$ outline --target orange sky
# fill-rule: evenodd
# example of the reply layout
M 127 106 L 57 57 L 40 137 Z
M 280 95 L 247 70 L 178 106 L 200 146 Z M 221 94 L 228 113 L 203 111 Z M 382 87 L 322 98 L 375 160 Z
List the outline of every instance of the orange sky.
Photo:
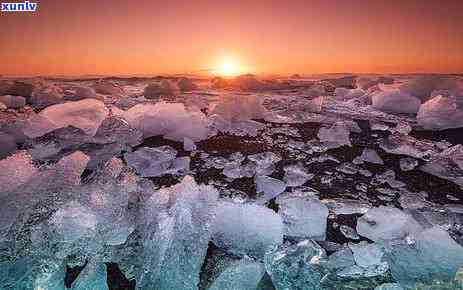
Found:
M 364 72 L 401 73 L 410 72 L 463 72 L 463 0 L 376 0 L 352 1 L 348 0 L 260 1 L 190 1 L 164 0 L 160 1 L 136 0 L 101 0 L 97 1 L 81 0 L 37 0 L 39 10 L 36 14 L 26 13 L 0 13 L 0 74 L 11 75 L 150 74 L 192 72 L 203 72 L 216 68 L 225 56 L 232 57 L 249 73 L 285 73 Z

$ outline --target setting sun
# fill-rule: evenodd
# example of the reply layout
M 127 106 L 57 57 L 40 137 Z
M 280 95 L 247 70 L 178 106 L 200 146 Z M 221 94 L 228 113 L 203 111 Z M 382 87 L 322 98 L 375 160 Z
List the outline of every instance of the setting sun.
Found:
M 221 60 L 216 68 L 213 72 L 213 74 L 225 77 L 233 77 L 244 73 L 244 70 L 241 64 L 235 59 L 230 57 L 226 57 Z

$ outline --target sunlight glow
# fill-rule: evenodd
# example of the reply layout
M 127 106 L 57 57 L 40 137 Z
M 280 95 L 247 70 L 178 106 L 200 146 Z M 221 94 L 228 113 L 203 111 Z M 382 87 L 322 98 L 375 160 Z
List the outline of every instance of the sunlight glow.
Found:
M 242 66 L 236 59 L 229 57 L 224 57 L 219 63 L 217 67 L 213 72 L 213 74 L 224 77 L 232 77 L 237 76 L 244 73 L 244 70 Z

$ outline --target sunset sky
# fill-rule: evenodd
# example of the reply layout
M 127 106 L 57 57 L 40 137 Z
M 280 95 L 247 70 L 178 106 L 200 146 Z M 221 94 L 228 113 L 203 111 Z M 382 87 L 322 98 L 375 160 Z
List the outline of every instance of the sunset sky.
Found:
M 198 73 L 209 72 L 229 63 L 241 72 L 266 74 L 346 72 L 402 73 L 411 72 L 463 72 L 463 0 L 376 0 L 352 1 L 348 0 L 258 1 L 191 1 L 165 0 L 159 1 L 137 0 L 73 0 L 38 0 L 38 13 L 0 13 L 0 74 L 9 75 L 155 74 L 164 73 Z

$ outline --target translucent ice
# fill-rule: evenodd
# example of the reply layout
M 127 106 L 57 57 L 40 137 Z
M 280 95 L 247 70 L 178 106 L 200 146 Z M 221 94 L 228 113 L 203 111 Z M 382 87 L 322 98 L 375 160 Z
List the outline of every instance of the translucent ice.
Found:
M 419 99 L 411 95 L 395 90 L 393 91 L 388 91 L 380 92 L 373 94 L 372 99 L 373 104 L 373 108 L 384 112 L 399 113 L 417 113 L 421 104 Z
M 189 91 L 196 90 L 198 87 L 191 79 L 182 77 L 184 78 L 180 78 L 177 83 L 178 86 L 181 91 Z
M 441 130 L 445 129 L 463 127 L 463 108 L 458 108 L 455 97 L 450 97 L 436 96 L 425 103 L 421 106 L 418 112 L 417 119 L 419 125 L 426 129 L 437 130 Z
M 380 246 L 374 243 L 370 244 L 366 242 L 362 242 L 355 244 L 353 243 L 349 243 L 349 248 L 352 250 L 356 264 L 362 267 L 366 267 L 378 265 L 382 262 L 382 260 L 384 253 Z
M 463 145 L 459 144 L 449 148 L 438 154 L 433 155 L 430 161 L 419 168 L 425 172 L 439 177 L 453 182 L 463 187 Z
M 407 235 L 421 231 L 422 227 L 414 220 L 412 216 L 396 208 L 380 206 L 371 209 L 357 221 L 357 232 L 361 235 L 366 237 L 374 241 L 382 241 L 403 238 Z
M 307 172 L 305 168 L 300 164 L 295 164 L 297 165 L 292 165 L 284 167 L 285 174 L 283 179 L 286 183 L 286 185 L 291 187 L 300 186 L 306 183 L 306 182 L 314 177 L 314 175 Z
M 37 171 L 37 170 L 32 163 L 30 156 L 24 151 L 20 151 L 15 154 L 7 158 L 0 161 L 0 183 L 1 185 L 0 192 L 11 192 L 19 186 L 27 182 Z
M 229 122 L 240 121 L 254 119 L 262 119 L 266 111 L 262 104 L 263 101 L 261 97 L 256 95 L 236 95 L 228 94 L 221 96 L 220 102 L 212 109 L 210 114 L 212 115 L 216 114 L 219 115 Z
M 188 171 L 190 158 L 188 157 L 184 157 L 176 158 L 177 151 L 168 146 L 162 146 L 154 148 L 147 147 L 143 147 L 134 152 L 125 154 L 124 156 L 129 166 L 134 167 L 138 174 L 139 174 L 143 177 L 153 177 L 160 176 L 164 174 L 174 174 Z
M 206 290 L 256 290 L 259 283 L 263 276 L 265 272 L 264 265 L 259 262 L 255 262 L 249 259 L 242 259 L 231 263 L 214 281 Z
M 155 284 L 157 289 L 163 290 L 178 289 L 196 289 L 199 282 L 199 275 L 206 253 L 213 227 L 218 195 L 217 191 L 213 186 L 198 185 L 191 176 L 187 176 L 180 183 L 168 188 L 161 189 L 153 194 L 145 206 L 145 218 L 147 225 L 144 232 L 143 270 L 137 284 L 140 289 L 152 289 Z
M 284 244 L 279 247 L 274 247 L 265 257 L 265 265 L 267 272 L 270 276 L 274 285 L 277 290 L 298 289 L 314 290 L 323 289 L 320 284 L 322 279 L 326 274 L 326 270 L 322 267 L 322 263 L 326 260 L 326 252 L 317 244 L 310 240 L 305 240 L 293 245 L 288 245 Z
M 365 148 L 362 153 L 360 157 L 361 160 L 365 162 L 382 165 L 384 164 L 384 162 L 374 149 Z
M 0 102 L 6 105 L 6 107 L 14 109 L 16 109 L 24 107 L 26 103 L 26 99 L 24 97 L 18 96 L 7 95 L 3 96 L 0 96 Z
M 12 153 L 17 150 L 17 145 L 14 138 L 15 137 L 5 133 L 0 132 L 0 159 L 4 158 Z
M 285 235 L 291 237 L 296 237 L 309 238 L 317 240 L 325 240 L 328 212 L 328 207 L 316 199 L 307 199 L 298 197 L 282 196 L 276 200 L 279 206 L 279 214 L 281 215 L 284 225 Z
M 163 96 L 165 97 L 169 97 L 177 95 L 179 93 L 179 89 L 176 84 L 168 80 L 164 80 L 159 83 L 153 83 L 148 85 L 144 90 L 144 94 L 145 98 L 150 99 L 157 99 Z
M 148 104 L 138 104 L 128 110 L 124 113 L 124 117 L 129 122 L 131 126 L 142 131 L 145 138 L 158 135 L 161 135 L 168 139 L 176 141 L 183 142 L 185 137 L 190 139 L 195 142 L 206 139 L 209 133 L 208 122 L 205 116 L 201 111 L 196 110 L 188 111 L 184 104 L 176 103 L 171 103 L 159 102 L 154 105 Z
M 255 180 L 256 186 L 256 192 L 259 193 L 264 193 L 262 194 L 264 195 L 257 199 L 259 203 L 264 203 L 274 198 L 284 191 L 286 188 L 286 184 L 282 181 L 281 180 L 266 176 L 256 176 Z
M 391 134 L 388 138 L 383 140 L 380 144 L 380 147 L 386 152 L 391 154 L 406 155 L 410 156 L 414 158 L 422 159 L 434 153 L 435 149 L 436 149 L 434 145 L 423 141 L 418 140 L 409 135 L 397 134 Z
M 27 122 L 23 132 L 30 138 L 36 138 L 62 127 L 73 126 L 82 130 L 90 136 L 94 136 L 96 133 L 99 127 L 108 114 L 108 110 L 102 102 L 94 99 L 85 99 L 85 100 L 60 104 L 49 107 L 42 111 L 37 115 L 30 118 Z
M 410 171 L 417 167 L 419 163 L 417 162 L 419 161 L 413 158 L 408 157 L 406 158 L 401 158 L 400 161 L 400 167 L 402 171 Z
M 328 128 L 324 127 L 320 128 L 318 135 L 319 140 L 327 146 L 333 148 L 344 146 L 344 145 L 351 146 L 350 135 L 350 131 L 347 125 L 343 122 L 337 122 Z
M 262 257 L 268 248 L 274 245 L 282 244 L 283 238 L 283 224 L 280 216 L 271 210 L 262 206 L 250 204 L 236 204 L 229 202 L 221 202 L 218 207 L 216 213 L 216 221 L 212 238 L 216 245 L 233 253 L 242 255 L 245 254 Z

